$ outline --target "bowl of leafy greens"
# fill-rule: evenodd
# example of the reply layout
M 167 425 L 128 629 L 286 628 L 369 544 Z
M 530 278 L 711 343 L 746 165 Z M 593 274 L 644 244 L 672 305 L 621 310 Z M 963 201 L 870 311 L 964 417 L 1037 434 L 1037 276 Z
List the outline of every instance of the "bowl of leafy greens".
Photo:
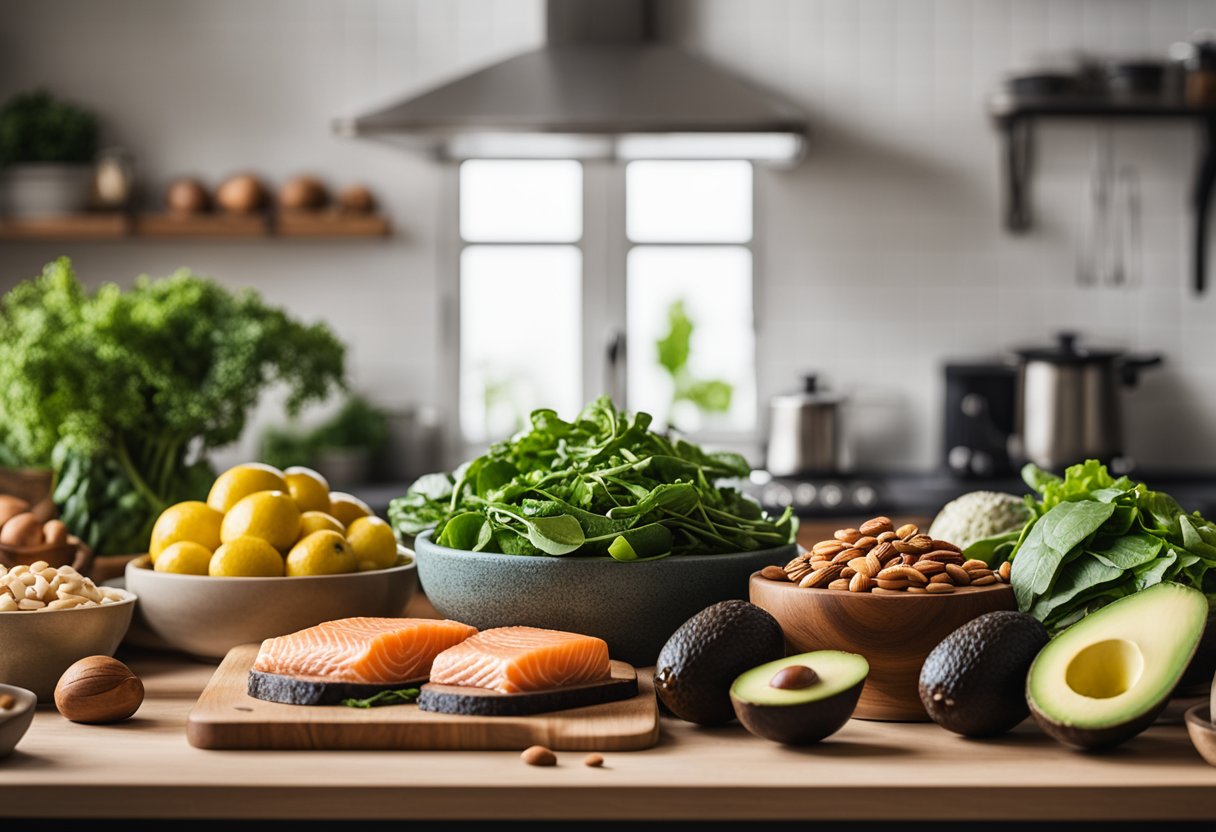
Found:
M 414 541 L 423 590 L 442 615 L 482 628 L 521 625 L 576 631 L 605 638 L 614 657 L 636 664 L 652 664 L 666 638 L 691 615 L 718 601 L 746 597 L 748 575 L 764 566 L 787 562 L 796 551 L 797 520 L 790 511 L 773 518 L 731 483 L 749 475 L 749 463 L 739 454 L 707 451 L 689 441 L 652 431 L 650 414 L 621 412 L 608 398 L 600 398 L 567 423 L 550 410 L 534 411 L 529 428 L 448 474 L 426 475 L 390 504 L 389 517 L 402 541 Z

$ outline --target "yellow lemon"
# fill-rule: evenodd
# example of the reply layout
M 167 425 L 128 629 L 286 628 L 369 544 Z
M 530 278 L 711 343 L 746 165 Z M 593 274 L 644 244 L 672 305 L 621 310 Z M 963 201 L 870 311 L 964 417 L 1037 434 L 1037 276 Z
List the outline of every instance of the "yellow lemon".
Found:
M 238 537 L 222 544 L 209 561 L 208 575 L 226 577 L 280 577 L 284 575 L 284 560 L 278 551 L 265 540 L 254 537 Z
M 390 525 L 379 517 L 369 516 L 355 519 L 350 525 L 347 534 L 347 540 L 359 564 L 359 571 L 388 568 L 395 564 L 397 557 L 397 541 Z
M 158 572 L 197 575 L 207 575 L 209 570 L 209 564 L 212 558 L 212 550 L 197 543 L 183 540 L 168 545 L 161 552 L 154 565 L 154 570 Z
M 221 544 L 220 527 L 223 518 L 222 514 L 201 501 L 187 501 L 170 506 L 157 518 L 152 531 L 149 550 L 153 564 L 167 547 L 179 541 L 190 541 L 213 551 Z
M 300 525 L 301 512 L 292 498 L 283 491 L 264 491 L 251 494 L 237 502 L 225 515 L 221 527 L 221 540 L 226 543 L 243 536 L 259 538 L 268 542 L 275 548 L 283 552 L 287 551 L 298 538 Z
M 360 517 L 369 516 L 373 514 L 372 510 L 365 502 L 350 494 L 343 492 L 331 492 L 329 513 L 347 527 L 355 520 Z
M 261 463 L 245 463 L 229 469 L 220 475 L 213 484 L 207 499 L 207 504 L 219 512 L 226 513 L 239 501 L 250 494 L 265 491 L 288 491 L 288 486 L 282 472 L 272 466 Z
M 288 492 L 303 512 L 312 511 L 328 512 L 330 508 L 330 495 L 328 483 L 322 475 L 312 469 L 297 466 L 288 468 L 283 472 Z
M 306 511 L 301 514 L 300 527 L 298 539 L 302 539 L 313 532 L 325 530 L 334 531 L 345 535 L 346 527 L 331 515 L 322 511 Z
M 299 541 L 291 550 L 286 559 L 286 575 L 293 576 L 326 575 L 354 572 L 358 569 L 356 559 L 345 538 L 339 533 L 329 530 L 322 530 L 311 534 Z

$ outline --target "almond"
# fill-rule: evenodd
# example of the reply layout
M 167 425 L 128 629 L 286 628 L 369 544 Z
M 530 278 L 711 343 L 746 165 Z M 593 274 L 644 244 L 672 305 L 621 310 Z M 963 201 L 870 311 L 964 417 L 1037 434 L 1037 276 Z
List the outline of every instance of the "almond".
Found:
M 826 540 L 815 544 L 812 548 L 812 552 L 815 556 L 830 558 L 846 548 L 846 544 L 836 540 Z
M 970 571 L 978 569 L 988 569 L 988 565 L 983 561 L 976 559 L 970 559 L 963 562 L 962 567 L 967 570 Z
M 850 581 L 848 588 L 851 592 L 867 592 L 872 588 L 873 582 L 869 576 L 861 572 L 857 572 Z
M 836 564 L 845 564 L 849 561 L 857 557 L 861 554 L 857 549 L 849 548 L 844 550 L 831 559 L 831 563 Z
M 840 578 L 847 580 L 852 578 L 856 574 L 856 570 L 852 569 L 850 566 L 845 565 L 840 574 Z
M 996 575 L 989 574 L 989 575 L 973 579 L 971 582 L 971 586 L 985 586 L 997 583 Z
M 852 569 L 856 574 L 863 574 L 870 578 L 879 570 L 874 568 L 874 563 L 869 556 L 851 559 L 848 563 L 848 568 Z
M 864 536 L 855 541 L 853 545 L 856 549 L 867 550 L 873 547 L 877 544 L 876 538 L 871 536 Z
M 921 560 L 932 560 L 944 563 L 952 563 L 961 565 L 964 559 L 961 554 L 947 550 L 936 550 L 921 555 Z
M 932 538 L 924 534 L 918 534 L 907 540 L 907 543 L 911 545 L 917 554 L 927 553 L 934 550 Z
M 904 539 L 909 538 L 919 533 L 919 528 L 914 524 L 906 524 L 895 530 L 897 537 Z
M 543 746 L 535 745 L 524 750 L 520 756 L 522 761 L 528 765 L 533 766 L 556 766 L 557 762 L 557 756 L 553 751 Z
M 832 561 L 828 559 L 817 558 L 810 561 L 808 565 L 812 570 L 817 569 L 824 568 L 831 565 Z
M 883 568 L 884 564 L 880 557 L 876 555 L 874 550 L 871 550 L 871 552 L 867 554 L 866 558 L 869 574 L 872 577 Z
M 913 586 L 909 586 L 905 591 L 911 594 L 925 594 L 927 591 L 927 587 Z
M 908 580 L 915 584 L 920 585 L 926 584 L 928 580 L 926 576 L 914 568 L 909 566 L 900 565 L 898 566 L 889 566 L 882 570 L 876 577 L 880 579 L 896 580 L 901 579 Z
M 904 589 L 894 590 L 881 587 L 876 587 L 871 590 L 872 594 L 881 595 L 901 595 L 905 594 Z
M 815 588 L 826 585 L 838 577 L 843 567 L 839 565 L 830 565 L 825 567 L 817 569 L 813 571 L 799 582 L 799 586 L 803 588 Z
M 945 564 L 935 561 L 920 561 L 912 566 L 918 571 L 928 576 L 936 575 L 945 571 Z
M 971 582 L 971 575 L 959 565 L 948 563 L 946 566 L 946 573 L 953 579 L 954 583 L 960 586 L 968 586 Z
M 850 587 L 850 581 L 846 579 L 841 578 L 832 581 L 828 584 L 827 588 L 831 590 L 842 591 L 848 591 Z
M 884 543 L 899 538 L 894 531 L 886 531 L 877 535 L 876 538 L 880 543 Z
M 839 541 L 849 544 L 853 544 L 858 538 L 862 536 L 862 532 L 855 528 L 839 529 L 834 534 L 834 538 Z
M 861 535 L 876 536 L 884 532 L 892 531 L 894 527 L 890 518 L 885 516 L 878 516 L 862 524 L 859 528 Z
M 890 545 L 894 547 L 895 551 L 901 554 L 911 554 L 918 553 L 918 550 L 909 541 L 900 539 L 898 540 L 891 541 Z
M 952 583 L 953 579 L 948 573 L 944 572 L 933 575 L 929 580 L 931 583 Z
M 911 586 L 911 582 L 904 580 L 899 580 L 877 579 L 875 582 L 879 589 L 891 591 L 902 591 Z
M 883 563 L 899 554 L 892 542 L 883 542 L 878 544 L 870 550 L 867 556 L 874 557 Z
M 787 581 L 788 577 L 785 570 L 778 566 L 765 566 L 760 572 L 760 577 L 770 580 L 781 581 Z
M 1004 561 L 1000 566 L 997 573 L 1001 580 L 1005 582 L 1009 582 L 1011 575 L 1011 563 L 1008 561 Z
M 932 594 L 944 594 L 954 592 L 955 587 L 951 584 L 947 583 L 930 583 L 925 588 L 925 592 Z
M 944 540 L 932 539 L 933 550 L 943 550 L 952 551 L 960 554 L 962 550 L 954 544 Z

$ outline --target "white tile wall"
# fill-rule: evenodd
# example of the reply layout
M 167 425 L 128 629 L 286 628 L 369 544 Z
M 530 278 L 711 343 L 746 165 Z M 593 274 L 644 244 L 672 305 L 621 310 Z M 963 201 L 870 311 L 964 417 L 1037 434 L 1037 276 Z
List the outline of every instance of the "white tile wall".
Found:
M 1138 292 L 1082 291 L 1073 285 L 1080 209 L 1093 145 L 1093 128 L 1054 126 L 1042 131 L 1035 195 L 1039 226 L 1029 237 L 1010 237 L 1000 230 L 996 143 L 982 104 L 1002 73 L 1077 47 L 1126 54 L 1157 54 L 1197 29 L 1216 26 L 1216 0 L 669 0 L 664 25 L 679 42 L 798 102 L 812 117 L 814 136 L 807 162 L 793 172 L 761 172 L 757 185 L 761 397 L 792 385 L 797 373 L 814 368 L 854 395 L 855 463 L 927 468 L 937 463 L 942 359 L 988 353 L 1072 327 L 1126 348 L 1164 351 L 1168 364 L 1128 397 L 1131 453 L 1159 465 L 1212 466 L 1216 459 L 1216 300 L 1188 295 L 1188 192 L 1197 142 L 1188 127 L 1128 125 L 1114 129 L 1118 160 L 1138 168 L 1144 192 L 1144 286 Z M 184 263 L 232 284 L 251 284 L 306 318 L 326 318 L 350 344 L 353 382 L 389 404 L 439 400 L 446 383 L 439 366 L 442 214 L 445 180 L 437 165 L 379 144 L 338 140 L 327 131 L 330 118 L 363 110 L 539 43 L 544 31 L 539 0 L 8 0 L 0 17 L 0 96 L 41 83 L 103 112 L 113 141 L 134 149 L 154 193 L 174 174 L 192 171 L 212 180 L 248 167 L 276 180 L 305 169 L 339 180 L 364 179 L 377 187 L 402 234 L 386 243 L 100 244 L 65 248 L 93 281 L 165 273 Z M 0 245 L 0 288 L 32 274 L 65 246 Z M 273 402 L 257 418 L 275 418 Z
M 1070 327 L 1114 346 L 1164 352 L 1167 364 L 1126 397 L 1129 453 L 1149 464 L 1211 468 L 1216 462 L 1216 297 L 1190 295 L 1188 199 L 1198 142 L 1187 126 L 1128 124 L 1113 128 L 1117 162 L 1138 169 L 1143 193 L 1143 287 L 1136 291 L 1082 290 L 1074 284 L 1081 211 L 1097 131 L 1086 125 L 1050 125 L 1041 131 L 1035 196 L 1038 224 L 1031 236 L 1011 237 L 1000 229 L 997 138 L 984 114 L 984 100 L 1005 73 L 1078 48 L 1121 55 L 1162 55 L 1169 44 L 1216 25 L 1216 2 L 1209 0 L 675 0 L 665 8 L 664 29 L 681 44 L 797 102 L 809 114 L 813 132 L 808 160 L 794 172 L 765 172 L 757 179 L 762 397 L 794 384 L 799 372 L 816 369 L 854 396 L 855 464 L 928 468 L 938 463 L 943 359 L 993 353 Z
M 337 138 L 329 130 L 331 118 L 358 113 L 539 44 L 544 35 L 541 0 L 11 0 L 5 0 L 0 17 L 0 98 L 39 84 L 96 109 L 104 117 L 109 140 L 134 150 L 151 194 L 159 194 L 171 177 L 190 172 L 214 183 L 234 171 L 251 168 L 276 183 L 299 171 L 312 171 L 335 183 L 364 180 L 374 188 L 399 231 L 391 241 L 370 243 L 252 242 L 235 244 L 121 243 L 82 245 L 0 243 L 0 290 L 37 273 L 43 263 L 64 252 L 72 256 L 81 275 L 91 281 L 128 280 L 140 273 L 165 274 L 184 264 L 233 285 L 251 285 L 306 319 L 326 319 L 350 346 L 351 383 L 390 407 L 439 400 L 444 379 L 439 364 L 439 269 L 444 173 L 435 163 L 385 145 Z M 251 455 L 260 424 L 280 418 L 277 401 L 262 406 L 244 443 L 228 452 L 229 459 Z

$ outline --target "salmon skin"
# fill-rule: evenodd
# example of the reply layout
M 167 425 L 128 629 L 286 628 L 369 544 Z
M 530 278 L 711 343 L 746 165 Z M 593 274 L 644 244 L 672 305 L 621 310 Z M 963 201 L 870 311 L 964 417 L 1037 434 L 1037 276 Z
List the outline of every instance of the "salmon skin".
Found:
M 529 627 L 505 627 L 485 630 L 444 651 L 434 661 L 430 678 L 432 684 L 473 687 L 507 693 L 533 692 L 606 680 L 612 677 L 607 643 L 599 638 L 573 633 Z
M 433 660 L 437 655 L 477 633 L 476 627 L 448 620 L 380 618 L 350 618 L 327 622 L 288 635 L 264 640 L 253 667 L 254 671 L 317 681 L 378 685 L 391 684 L 425 678 L 429 674 Z

